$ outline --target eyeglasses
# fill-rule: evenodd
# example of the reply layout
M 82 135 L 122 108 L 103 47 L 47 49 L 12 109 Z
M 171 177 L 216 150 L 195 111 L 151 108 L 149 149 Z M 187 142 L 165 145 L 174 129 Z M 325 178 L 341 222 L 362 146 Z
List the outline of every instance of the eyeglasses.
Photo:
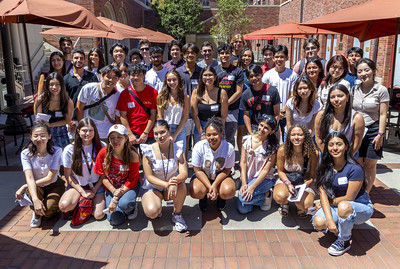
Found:
M 149 47 L 143 47 L 139 49 L 142 51 L 148 51 L 149 49 Z

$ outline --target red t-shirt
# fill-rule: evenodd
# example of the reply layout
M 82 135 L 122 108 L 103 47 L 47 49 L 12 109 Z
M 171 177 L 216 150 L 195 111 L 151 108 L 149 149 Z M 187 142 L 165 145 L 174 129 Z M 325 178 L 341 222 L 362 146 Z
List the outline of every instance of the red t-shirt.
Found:
M 270 70 L 271 69 L 275 67 L 275 63 L 272 68 L 269 68 L 267 64 L 265 62 L 264 65 L 261 66 L 262 70 L 263 70 L 263 74 Z
M 121 92 L 116 109 L 122 111 L 127 112 L 127 117 L 131 131 L 137 135 L 141 135 L 145 129 L 150 116 L 147 113 L 135 100 L 130 93 L 128 89 Z M 131 85 L 131 90 L 134 92 L 144 105 L 150 109 L 156 109 L 156 100 L 158 93 L 155 89 L 148 85 L 146 85 L 145 89 L 139 92 L 135 91 Z M 153 132 L 152 129 L 149 133 L 149 137 L 153 137 Z
M 105 160 L 106 156 L 106 146 L 99 151 L 93 170 L 93 172 L 99 175 L 106 175 L 112 185 L 117 189 L 124 185 L 128 188 L 131 189 L 136 187 L 140 179 L 139 170 L 139 162 L 131 162 L 128 169 L 124 166 L 122 161 L 118 159 L 113 156 L 112 157 L 110 168 L 110 172 L 106 173 L 103 168 L 103 164 Z

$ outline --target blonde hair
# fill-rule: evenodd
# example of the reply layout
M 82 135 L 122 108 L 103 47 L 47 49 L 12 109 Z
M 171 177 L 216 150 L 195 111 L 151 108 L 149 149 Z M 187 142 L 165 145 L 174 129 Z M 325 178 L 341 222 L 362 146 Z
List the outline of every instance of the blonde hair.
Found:
M 171 74 L 175 75 L 178 79 L 178 87 L 177 85 L 178 93 L 178 99 L 179 103 L 183 108 L 184 102 L 184 93 L 182 85 L 182 81 L 181 77 L 177 71 L 175 70 L 171 70 L 166 73 L 162 89 L 158 95 L 156 100 L 157 108 L 167 110 L 168 108 L 169 101 L 170 95 L 170 88 L 167 83 L 167 76 Z

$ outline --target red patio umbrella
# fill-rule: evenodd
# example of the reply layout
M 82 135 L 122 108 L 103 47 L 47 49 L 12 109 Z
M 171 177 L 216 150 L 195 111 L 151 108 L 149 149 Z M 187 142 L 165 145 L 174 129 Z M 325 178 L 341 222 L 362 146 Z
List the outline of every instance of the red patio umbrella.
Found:
M 150 42 L 159 43 L 168 43 L 174 39 L 173 37 L 167 34 L 165 34 L 161 32 L 155 31 L 146 28 L 140 27 L 142 28 L 138 28 L 138 30 L 144 31 L 145 34 Z
M 399 32 L 400 12 L 400 0 L 373 0 L 359 5 L 357 5 L 329 14 L 303 23 L 304 25 L 311 26 L 334 31 L 356 37 L 362 42 L 370 39 L 392 35 L 397 36 Z M 395 68 L 392 68 L 391 86 L 393 87 L 394 81 Z M 396 63 L 396 52 L 393 55 L 393 62 Z M 397 48 L 397 38 L 395 38 L 395 48 Z

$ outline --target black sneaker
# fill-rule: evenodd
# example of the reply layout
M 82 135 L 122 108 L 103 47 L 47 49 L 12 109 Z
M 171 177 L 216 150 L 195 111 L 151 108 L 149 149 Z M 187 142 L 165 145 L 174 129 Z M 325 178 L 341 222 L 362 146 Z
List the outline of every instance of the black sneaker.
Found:
M 219 197 L 217 199 L 217 206 L 218 210 L 222 211 L 223 210 L 225 209 L 226 205 L 226 200 L 223 199 Z
M 199 208 L 202 212 L 206 211 L 207 207 L 207 195 L 205 195 L 205 197 L 199 200 Z
M 346 241 L 345 241 L 341 239 L 337 239 L 328 249 L 328 252 L 330 255 L 337 256 L 341 255 L 351 248 L 350 240 Z

